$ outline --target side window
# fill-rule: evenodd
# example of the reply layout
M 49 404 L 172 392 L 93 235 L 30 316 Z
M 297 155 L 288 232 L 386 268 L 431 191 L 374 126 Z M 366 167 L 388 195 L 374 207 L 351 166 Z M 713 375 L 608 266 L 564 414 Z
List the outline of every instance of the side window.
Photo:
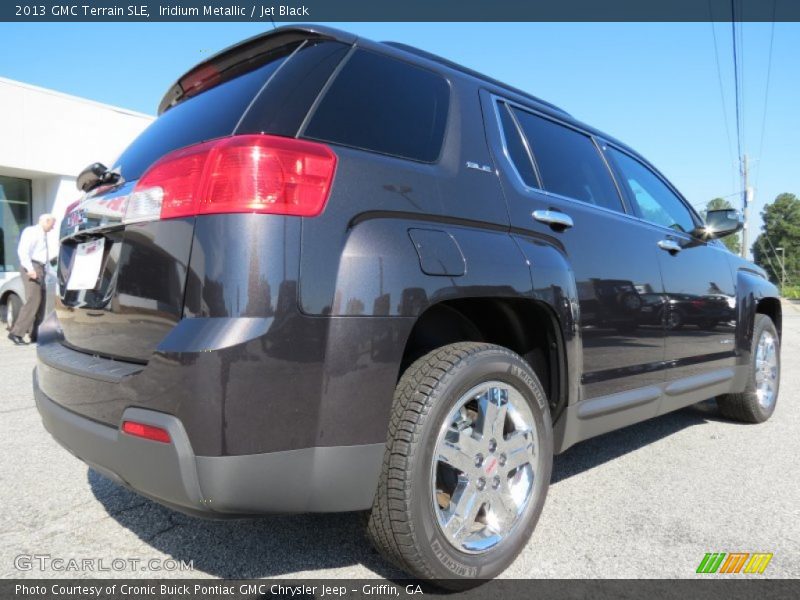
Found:
M 445 79 L 435 73 L 389 57 L 360 49 L 350 58 L 326 93 L 304 133 L 304 137 L 425 162 L 437 161 L 442 146 L 448 110 L 449 86 Z
M 536 188 L 540 187 L 529 155 L 524 145 L 520 132 L 509 111 L 512 110 L 504 103 L 498 103 L 498 111 L 509 157 L 514 166 L 525 184 L 532 188 Z
M 520 109 L 513 110 L 529 143 L 545 190 L 571 198 L 620 212 L 624 210 L 618 192 L 607 167 L 591 138 L 572 129 Z
M 673 193 L 665 183 L 648 168 L 638 161 L 628 155 L 613 148 L 608 149 L 622 175 L 623 183 L 629 190 L 633 201 L 638 209 L 642 218 L 656 224 L 679 231 L 689 233 L 695 229 L 695 222 L 689 210 L 677 195 Z

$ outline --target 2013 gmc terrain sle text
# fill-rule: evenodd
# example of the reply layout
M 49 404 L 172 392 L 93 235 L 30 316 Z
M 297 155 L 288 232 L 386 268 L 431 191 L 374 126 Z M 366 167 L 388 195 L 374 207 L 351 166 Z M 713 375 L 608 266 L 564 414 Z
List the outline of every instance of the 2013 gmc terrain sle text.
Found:
M 716 396 L 724 416 L 757 423 L 771 416 L 778 396 L 781 311 L 777 290 L 758 267 L 729 253 L 717 238 L 742 228 L 736 211 L 711 211 L 704 222 L 664 177 L 632 149 L 545 102 L 438 57 L 397 43 L 374 43 L 330 28 L 282 27 L 231 47 L 190 70 L 165 94 L 157 120 L 108 169 L 96 163 L 81 174 L 77 184 L 86 193 L 63 220 L 55 310 L 40 328 L 34 393 L 45 426 L 60 443 L 96 470 L 148 497 L 187 513 L 216 518 L 282 512 L 371 510 L 367 535 L 385 557 L 411 574 L 455 588 L 496 576 L 508 566 L 530 537 L 543 508 L 554 456 L 582 440 Z

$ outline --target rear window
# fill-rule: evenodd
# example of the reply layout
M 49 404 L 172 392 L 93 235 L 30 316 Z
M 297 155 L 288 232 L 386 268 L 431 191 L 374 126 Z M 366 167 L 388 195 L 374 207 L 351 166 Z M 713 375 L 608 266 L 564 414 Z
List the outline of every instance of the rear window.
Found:
M 138 179 L 150 165 L 164 155 L 174 150 L 210 139 L 231 135 L 246 109 L 267 80 L 298 45 L 294 44 L 278 49 L 258 68 L 223 83 L 184 101 L 162 114 L 127 148 L 115 163 L 115 167 L 119 167 L 124 178 L 129 181 Z
M 544 189 L 557 194 L 613 210 L 623 212 L 623 207 L 616 187 L 608 169 L 593 141 L 587 136 L 570 128 L 520 109 L 513 110 L 527 139 L 537 165 Z
M 359 49 L 352 55 L 326 93 L 304 133 L 304 137 L 424 162 L 434 162 L 438 159 L 444 136 L 449 98 L 449 85 L 443 77 L 432 72 L 392 58 Z

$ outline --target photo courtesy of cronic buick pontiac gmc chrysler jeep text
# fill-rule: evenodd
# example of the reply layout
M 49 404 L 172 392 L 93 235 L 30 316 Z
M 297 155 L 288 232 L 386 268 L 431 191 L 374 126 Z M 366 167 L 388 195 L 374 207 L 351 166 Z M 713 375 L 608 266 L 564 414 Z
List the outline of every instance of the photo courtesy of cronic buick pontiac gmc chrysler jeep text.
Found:
M 781 313 L 777 290 L 758 267 L 729 253 L 718 239 L 742 228 L 736 211 L 711 211 L 704 222 L 668 181 L 634 150 L 537 98 L 426 52 L 395 43 L 375 43 L 326 27 L 278 28 L 225 50 L 192 69 L 170 88 L 159 106 L 159 117 L 109 168 L 92 164 L 77 179 L 85 194 L 64 218 L 55 309 L 40 328 L 34 393 L 45 426 L 62 445 L 102 474 L 176 510 L 207 517 L 244 516 L 275 512 L 370 511 L 367 536 L 386 558 L 413 575 L 460 588 L 502 573 L 524 546 L 542 513 L 554 455 L 583 440 L 714 397 L 723 416 L 746 422 L 763 422 L 773 413 L 778 395 Z

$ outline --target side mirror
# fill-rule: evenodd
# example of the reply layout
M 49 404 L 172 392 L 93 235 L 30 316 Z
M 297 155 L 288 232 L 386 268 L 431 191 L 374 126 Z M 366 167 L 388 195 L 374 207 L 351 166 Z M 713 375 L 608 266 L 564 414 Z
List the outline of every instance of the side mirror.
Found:
M 79 191 L 87 192 L 96 187 L 101 182 L 103 177 L 108 170 L 102 163 L 93 163 L 84 169 L 77 178 L 76 185 Z
M 702 231 L 702 235 L 707 238 L 721 238 L 730 235 L 739 231 L 743 228 L 744 223 L 742 215 L 738 210 L 732 209 L 721 209 L 707 211 L 705 222 L 705 227 Z

